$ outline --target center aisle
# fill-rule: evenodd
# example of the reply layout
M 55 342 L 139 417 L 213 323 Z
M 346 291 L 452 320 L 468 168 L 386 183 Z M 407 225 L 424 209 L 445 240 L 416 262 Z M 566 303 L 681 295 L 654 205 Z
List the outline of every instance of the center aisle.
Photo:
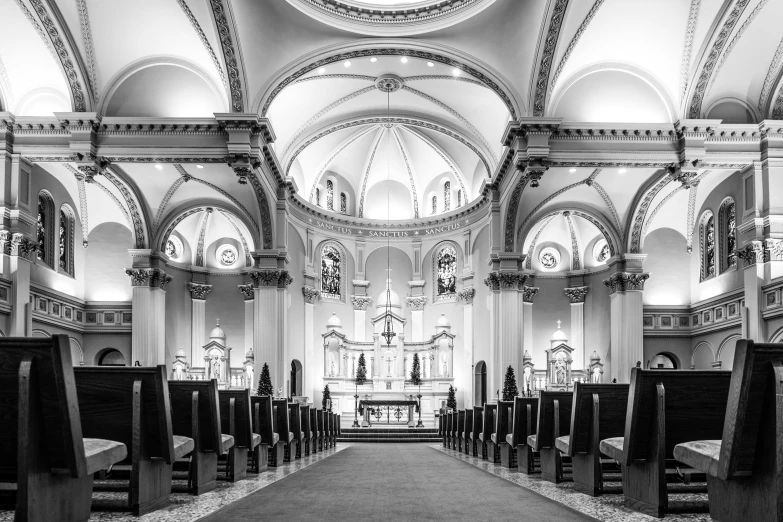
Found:
M 200 520 L 207 521 L 313 520 L 334 521 L 358 518 L 365 520 L 476 520 L 554 522 L 595 520 L 502 479 L 471 466 L 422 444 L 354 444 L 337 454 L 258 491 Z

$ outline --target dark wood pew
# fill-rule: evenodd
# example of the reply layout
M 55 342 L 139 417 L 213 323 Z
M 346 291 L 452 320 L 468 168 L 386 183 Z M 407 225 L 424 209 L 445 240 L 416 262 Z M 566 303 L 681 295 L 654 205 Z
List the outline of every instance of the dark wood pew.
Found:
M 563 458 L 555 443 L 556 439 L 570 432 L 571 413 L 573 396 L 573 392 L 547 391 L 540 391 L 537 425 L 537 434 L 528 437 L 528 442 L 534 451 L 539 451 L 542 477 L 549 482 L 559 483 L 563 481 Z
M 304 450 L 303 455 L 310 455 L 311 452 L 313 436 L 310 424 L 310 408 L 309 404 L 304 406 L 300 406 L 301 423 L 300 424 L 303 435 L 303 442 Z
M 261 442 L 261 436 L 253 432 L 253 420 L 250 395 L 250 390 L 245 389 L 241 390 L 219 390 L 221 428 L 224 433 L 228 433 L 234 437 L 234 445 L 227 451 L 226 466 L 226 479 L 233 482 L 241 480 L 247 477 L 248 457 Z
M 318 439 L 319 451 L 323 451 L 327 449 L 326 435 L 325 430 L 325 413 L 323 409 L 319 409 L 316 413 L 317 424 L 318 434 Z
M 341 435 L 341 418 L 340 414 L 336 414 L 336 424 L 335 441 L 335 445 L 336 443 L 336 437 L 340 435 Z
M 90 515 L 94 474 L 124 460 L 128 452 L 125 443 L 111 440 L 83 437 L 82 425 L 68 337 L 61 334 L 48 338 L 0 338 L 0 455 L 0 492 L 15 494 L 15 520 L 35 522 L 52 520 L 54 515 L 61 520 L 86 521 Z
M 464 410 L 464 417 L 460 428 L 462 435 L 462 446 L 458 449 L 466 454 L 472 455 L 474 442 L 472 438 L 473 434 L 473 409 Z
M 324 445 L 326 450 L 332 446 L 332 437 L 331 433 L 332 427 L 332 413 L 327 410 L 324 413 Z
M 479 435 L 479 439 L 481 458 L 485 460 L 491 460 L 493 463 L 499 461 L 499 453 L 497 456 L 495 450 L 490 455 L 491 436 L 494 432 L 495 424 L 495 416 L 497 409 L 497 404 L 485 404 L 483 414 L 481 431 Z
M 336 414 L 330 411 L 329 418 L 330 418 L 329 425 L 329 429 L 330 447 L 334 447 L 336 440 Z
M 282 462 L 284 449 L 280 441 L 280 437 L 275 428 L 275 418 L 274 413 L 273 400 L 271 396 L 251 396 L 251 403 L 253 414 L 253 432 L 260 435 L 261 441 L 256 447 L 253 452 L 253 471 L 257 473 L 266 470 L 271 461 Z
M 217 380 L 212 379 L 208 381 L 197 381 L 193 380 L 168 382 L 172 411 L 172 427 L 174 434 L 194 439 L 194 448 L 190 455 L 188 475 L 188 489 L 196 495 L 210 491 L 216 488 L 218 456 L 226 453 L 235 443 L 232 435 L 221 433 L 221 423 Z
M 455 415 L 455 421 L 457 426 L 456 433 L 456 446 L 460 453 L 462 452 L 464 444 L 464 439 L 465 435 L 461 427 L 463 427 L 465 422 L 465 410 L 458 410 Z
M 693 479 L 693 470 L 674 460 L 673 449 L 677 444 L 702 439 L 719 439 L 722 434 L 731 376 L 730 371 L 667 370 L 632 368 L 624 436 L 602 440 L 599 447 L 601 452 L 619 462 L 622 470 L 622 483 L 626 506 L 651 516 L 663 517 L 669 508 L 668 492 L 675 492 L 676 488 L 667 487 L 667 482 L 678 481 L 678 475 L 684 476 L 686 481 Z
M 442 413 L 438 415 L 438 437 L 442 439 L 443 439 L 443 432 L 444 416 Z M 445 440 L 444 442 L 444 448 L 445 446 Z
M 451 449 L 451 433 L 453 413 L 451 412 L 446 412 L 444 419 L 444 432 L 443 436 L 444 442 L 444 446 Z
M 480 446 L 479 436 L 482 432 L 483 426 L 483 407 L 479 406 L 474 406 L 473 409 L 472 430 L 471 435 L 471 445 L 469 454 L 476 457 L 480 456 L 481 449 Z
M 459 431 L 460 428 L 459 423 L 459 412 L 455 410 L 453 413 L 452 418 L 450 436 L 452 449 L 458 449 Z
M 532 474 L 535 469 L 535 457 L 533 448 L 528 442 L 528 437 L 537 434 L 538 398 L 516 397 L 514 403 L 514 409 L 511 433 L 505 437 L 508 444 L 508 452 L 504 453 L 504 447 L 501 445 L 501 465 L 517 470 L 525 474 Z
M 710 515 L 712 519 L 724 522 L 746 521 L 763 522 L 783 522 L 783 344 L 756 344 L 751 340 L 739 340 L 736 344 L 727 408 L 721 440 L 696 440 L 675 445 L 674 458 L 707 474 Z
M 614 437 L 622 436 L 624 432 L 629 390 L 629 384 L 611 384 L 581 383 L 577 382 L 574 386 L 570 433 L 556 439 L 556 448 L 571 458 L 574 489 L 592 496 L 599 496 L 604 492 L 603 479 L 604 468 L 618 472 L 615 462 L 606 459 L 602 462 L 599 446 L 601 440 Z
M 276 431 L 279 437 L 279 440 L 283 447 L 283 462 L 289 462 L 295 460 L 297 440 L 290 428 L 289 413 L 287 400 L 283 399 L 273 400 L 273 405 Z M 277 455 L 270 453 L 270 459 L 269 466 L 274 467 L 280 466 L 282 462 L 276 459 Z M 271 458 L 275 458 L 274 462 Z
M 511 425 L 513 417 L 513 413 L 514 401 L 500 401 L 497 405 L 495 416 L 495 428 L 488 445 L 492 446 L 488 448 L 490 456 L 497 456 L 493 462 L 498 462 L 502 464 L 502 460 L 501 456 L 502 452 L 501 448 L 509 445 L 506 439 L 507 435 L 511 432 Z
M 78 367 L 74 369 L 83 434 L 89 437 L 104 438 L 121 442 L 130 448 L 129 457 L 119 465 L 115 466 L 107 479 L 129 480 L 128 508 L 137 516 L 159 509 L 169 504 L 169 496 L 172 484 L 172 470 L 174 462 L 195 449 L 193 438 L 173 435 L 170 398 L 165 365 L 155 367 Z
M 288 403 L 289 419 L 289 428 L 293 434 L 294 438 L 297 442 L 297 446 L 295 454 L 295 458 L 301 458 L 303 454 L 304 435 L 302 431 L 300 409 L 299 403 Z
M 319 431 L 317 419 L 317 411 L 314 406 L 310 408 L 310 428 L 312 433 L 311 446 L 311 453 L 313 454 L 317 453 L 318 449 Z

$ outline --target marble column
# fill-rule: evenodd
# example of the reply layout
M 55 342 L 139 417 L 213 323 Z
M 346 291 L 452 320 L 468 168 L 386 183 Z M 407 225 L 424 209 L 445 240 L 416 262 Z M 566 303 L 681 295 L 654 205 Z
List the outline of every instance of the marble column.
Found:
M 745 296 L 745 309 L 743 315 L 742 333 L 744 338 L 751 339 L 757 342 L 766 342 L 766 325 L 762 315 L 764 308 L 762 287 L 765 283 L 765 250 L 763 241 L 754 240 L 749 242 L 742 249 L 738 250 L 738 258 L 745 264 L 743 273 Z
M 132 292 L 132 308 L 133 314 L 131 348 L 131 365 L 138 361 L 143 366 L 152 366 L 166 364 L 165 331 L 165 287 L 173 279 L 158 267 L 138 267 L 127 269 L 126 274 L 131 278 Z
M 611 378 L 620 383 L 629 383 L 631 369 L 636 366 L 637 362 L 643 362 L 643 293 L 645 281 L 649 278 L 649 274 L 619 270 L 611 275 L 604 283 L 609 288 L 610 294 L 610 328 Z
M 31 267 L 37 256 L 37 244 L 28 237 L 20 233 L 11 234 L 3 229 L 0 233 L 0 241 L 2 245 L 2 251 L 8 264 L 8 274 L 11 281 L 9 300 L 11 308 L 8 326 L 9 336 L 16 337 L 23 337 L 32 335 L 32 306 L 30 302 L 30 291 Z
M 304 359 L 302 362 L 303 396 L 311 396 L 315 391 L 315 379 L 324 376 L 327 371 L 325 365 L 322 369 L 318 360 L 323 360 L 323 357 L 319 357 L 315 354 L 314 337 L 314 307 L 320 297 L 320 292 L 311 286 L 304 286 L 302 289 L 304 300 Z
M 463 352 L 459 360 L 464 361 L 464 364 L 460 365 L 459 375 L 455 375 L 455 381 L 463 383 L 469 388 L 464 394 L 464 408 L 471 408 L 473 405 L 473 379 L 470 373 L 473 364 L 475 364 L 474 354 L 473 331 L 473 302 L 476 292 L 475 288 L 471 287 L 462 289 L 458 294 L 458 299 L 463 305 Z M 439 358 L 434 366 L 434 375 L 441 376 L 442 371 Z
M 202 348 L 206 343 L 206 332 L 205 309 L 207 294 L 212 290 L 212 285 L 189 282 L 188 287 L 191 294 L 192 317 L 191 328 L 191 340 L 190 363 L 191 367 L 198 366 L 203 366 Z
M 373 301 L 369 296 L 363 295 L 351 295 L 351 301 L 354 311 L 354 340 L 358 342 L 365 342 L 367 325 L 366 318 L 366 311 Z
M 571 303 L 571 325 L 570 346 L 574 349 L 572 357 L 573 360 L 572 365 L 572 369 L 586 369 L 586 362 L 584 342 L 584 304 L 589 288 L 586 286 L 565 288 L 565 292 Z
M 250 272 L 254 294 L 254 304 L 253 339 L 255 374 L 259 375 L 264 363 L 268 364 L 272 383 L 276 393 L 282 388 L 284 393 L 286 389 L 285 357 L 286 319 L 285 292 L 292 279 L 288 272 L 282 269 L 255 269 Z
M 523 324 L 528 326 L 523 329 L 523 340 L 522 344 L 523 358 L 526 354 L 531 357 L 534 351 L 533 334 L 533 307 L 534 299 L 540 290 L 539 287 L 529 286 L 526 285 L 523 289 Z M 520 383 L 523 384 L 524 375 L 520 374 L 517 377 Z M 523 390 L 525 386 L 520 386 L 519 389 Z
M 422 342 L 424 338 L 423 311 L 426 303 L 426 296 L 420 295 L 421 296 L 407 297 L 406 301 L 411 311 L 411 333 L 413 342 Z
M 238 291 L 242 294 L 244 303 L 244 351 L 246 352 L 253 349 L 253 340 L 254 330 L 253 326 L 254 308 L 254 290 L 251 282 L 246 284 L 238 285 Z

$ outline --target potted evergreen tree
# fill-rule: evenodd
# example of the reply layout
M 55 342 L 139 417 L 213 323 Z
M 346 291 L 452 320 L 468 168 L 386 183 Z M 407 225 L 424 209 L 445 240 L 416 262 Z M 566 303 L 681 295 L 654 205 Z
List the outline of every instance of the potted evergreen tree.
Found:
M 422 396 L 420 392 L 420 387 L 422 382 L 421 375 L 420 361 L 417 353 L 414 353 L 411 372 L 410 377 L 411 383 L 419 387 L 419 391 L 417 396 L 419 404 L 418 405 L 419 414 L 418 417 L 418 421 L 416 427 L 423 427 L 423 424 L 421 420 L 421 400 Z
M 356 390 L 354 398 L 355 398 L 355 419 L 352 427 L 360 427 L 358 420 L 358 401 L 359 397 L 358 392 L 358 386 L 365 384 L 366 380 L 366 364 L 365 357 L 362 351 L 359 358 L 358 366 L 355 377 L 355 386 Z
M 518 387 L 517 387 L 514 369 L 510 366 L 508 366 L 505 376 L 505 379 L 503 388 L 502 401 L 513 401 L 515 397 L 519 395 Z
M 457 407 L 456 394 L 456 388 L 454 388 L 452 384 L 449 387 L 448 395 L 446 403 L 446 408 L 455 411 Z
M 323 391 L 322 405 L 322 409 L 325 411 L 331 412 L 331 395 L 328 383 L 326 384 Z
M 264 363 L 259 379 L 258 386 L 256 392 L 256 396 L 261 396 L 265 395 L 272 396 L 274 395 L 274 389 L 272 385 L 268 365 L 267 363 Z

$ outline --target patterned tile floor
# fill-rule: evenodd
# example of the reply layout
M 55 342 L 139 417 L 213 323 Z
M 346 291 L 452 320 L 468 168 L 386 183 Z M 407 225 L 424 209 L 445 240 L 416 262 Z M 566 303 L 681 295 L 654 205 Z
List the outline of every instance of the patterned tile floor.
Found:
M 444 448 L 441 444 L 430 446 L 436 450 L 502 478 L 603 522 L 650 522 L 658 519 L 630 510 L 623 505 L 623 494 L 607 494 L 600 497 L 592 497 L 573 490 L 573 483 L 554 484 L 541 479 L 539 475 L 527 475 L 505 468 L 500 465 L 461 453 L 455 450 Z M 706 506 L 707 494 L 698 493 L 696 494 L 669 494 L 670 503 L 689 511 L 695 511 Z M 663 520 L 670 521 L 711 522 L 710 514 L 706 513 L 688 513 L 668 514 Z
M 212 513 L 225 506 L 328 457 L 349 447 L 349 443 L 341 443 L 336 447 L 295 461 L 276 468 L 271 468 L 257 475 L 249 474 L 247 479 L 234 483 L 219 481 L 216 489 L 197 497 L 187 493 L 171 493 L 171 504 L 167 507 L 141 517 L 134 517 L 129 512 L 93 511 L 89 520 L 101 522 L 105 521 L 118 522 L 122 521 L 145 522 L 176 522 L 193 521 Z M 121 494 L 97 492 L 92 495 L 94 500 L 127 500 L 127 493 Z M 14 511 L 0 511 L 0 522 L 11 522 L 14 517 Z

